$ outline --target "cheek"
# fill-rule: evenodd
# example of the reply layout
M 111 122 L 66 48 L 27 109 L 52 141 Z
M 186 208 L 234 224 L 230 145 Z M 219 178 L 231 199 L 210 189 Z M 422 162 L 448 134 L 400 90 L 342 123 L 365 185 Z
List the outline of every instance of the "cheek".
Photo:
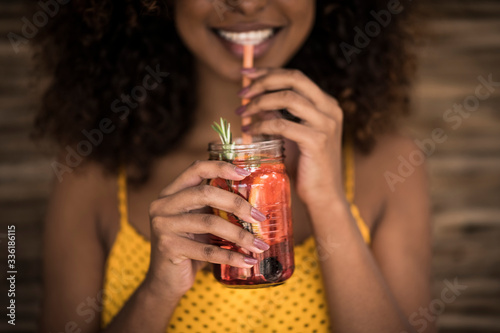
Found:
M 308 35 L 313 26 L 315 18 L 316 5 L 315 1 L 311 0 L 301 0 L 296 2 L 294 6 L 290 6 L 289 16 L 293 22 L 296 29 L 303 32 L 297 36 L 303 38 Z
M 239 72 L 239 61 L 234 62 L 233 68 L 227 64 L 232 64 L 232 58 L 225 58 L 226 54 L 214 47 L 214 37 L 212 32 L 207 28 L 210 22 L 221 22 L 214 7 L 214 2 L 223 0 L 179 0 L 175 9 L 175 23 L 177 31 L 181 39 L 187 48 L 194 56 L 197 60 L 213 69 L 221 75 L 235 81 L 240 80 L 242 75 Z M 225 66 L 220 66 L 222 62 Z
M 197 47 L 205 39 L 201 37 L 205 32 L 205 21 L 210 12 L 213 8 L 209 1 L 203 0 L 181 0 L 176 2 L 176 5 L 174 10 L 175 22 L 177 32 L 183 41 L 190 50 L 194 51 Z
M 281 3 L 281 9 L 287 16 L 291 24 L 291 28 L 289 32 L 288 41 L 288 45 L 291 56 L 301 47 L 309 35 L 314 24 L 316 8 L 316 1 L 312 0 L 297 0 L 291 1 L 283 0 Z

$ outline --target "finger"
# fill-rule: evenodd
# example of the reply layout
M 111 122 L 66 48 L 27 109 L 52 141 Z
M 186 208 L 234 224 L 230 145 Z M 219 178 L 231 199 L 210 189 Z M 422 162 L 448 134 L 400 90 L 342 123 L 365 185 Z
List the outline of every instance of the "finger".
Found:
M 229 241 L 238 245 L 239 246 L 255 253 L 261 253 L 269 249 L 269 246 L 263 241 L 257 238 L 251 233 L 239 226 L 225 220 L 217 215 L 209 214 L 183 214 L 170 217 L 161 217 L 156 219 L 155 223 L 165 224 L 172 231 L 178 234 L 190 233 L 193 234 L 204 234 L 208 233 Z
M 186 238 L 180 237 L 178 241 L 179 255 L 178 254 L 179 259 L 171 261 L 175 264 L 177 260 L 180 262 L 186 259 L 191 259 L 218 264 L 224 264 L 236 267 L 249 268 L 253 267 L 258 262 L 256 258 L 249 257 L 234 251 L 223 249 L 217 246 L 208 244 L 200 243 Z
M 248 78 L 254 79 L 266 74 L 269 72 L 270 68 L 259 68 L 253 67 L 251 68 L 242 68 L 241 70 L 241 74 L 242 72 L 243 76 L 250 77 Z
M 241 180 L 248 176 L 251 172 L 224 161 L 195 161 L 192 165 L 181 174 L 169 185 L 162 190 L 159 197 L 162 197 L 173 194 L 183 189 L 201 184 L 204 180 L 209 179 L 220 178 L 232 180 Z
M 250 86 L 240 92 L 240 97 L 250 99 L 267 91 L 287 90 L 293 90 L 306 98 L 315 105 L 322 102 L 325 94 L 317 85 L 299 70 L 275 68 L 277 69 L 268 69 L 247 74 L 246 75 L 254 80 Z
M 268 111 L 257 114 L 258 119 L 261 120 L 267 120 L 279 118 L 281 118 L 284 116 L 278 110 L 274 110 L 272 111 Z
M 263 111 L 286 109 L 292 114 L 314 127 L 321 128 L 325 121 L 326 116 L 317 110 L 313 104 L 302 96 L 291 90 L 282 90 L 284 91 L 275 92 L 261 95 L 252 99 L 247 105 L 240 107 L 237 111 L 243 117 L 249 117 Z
M 326 135 L 310 127 L 281 118 L 275 119 L 257 122 L 250 125 L 242 127 L 242 130 L 247 133 L 253 135 L 263 134 L 276 135 L 280 135 L 290 140 L 294 141 L 298 144 L 299 148 L 308 147 L 320 146 L 320 140 L 325 140 Z
M 176 215 L 189 212 L 202 207 L 208 206 L 222 210 L 233 214 L 237 216 L 245 222 L 256 223 L 265 221 L 267 217 L 256 209 L 242 197 L 238 195 L 214 186 L 206 185 L 200 185 L 193 187 L 188 187 L 174 194 L 155 200 L 150 206 L 150 216 L 161 216 Z

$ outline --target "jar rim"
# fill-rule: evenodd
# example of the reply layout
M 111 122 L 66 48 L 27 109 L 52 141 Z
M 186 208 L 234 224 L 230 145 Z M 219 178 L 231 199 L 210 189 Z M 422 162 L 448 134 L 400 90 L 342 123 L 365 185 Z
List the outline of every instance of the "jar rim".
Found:
M 257 149 L 271 149 L 278 146 L 283 144 L 283 139 L 281 136 L 271 135 L 265 135 L 261 136 L 256 136 L 252 137 L 252 144 L 245 144 L 241 143 L 243 138 L 236 138 L 233 144 L 223 144 L 219 142 L 215 141 L 209 143 L 208 151 L 219 151 L 226 150 L 237 151 Z

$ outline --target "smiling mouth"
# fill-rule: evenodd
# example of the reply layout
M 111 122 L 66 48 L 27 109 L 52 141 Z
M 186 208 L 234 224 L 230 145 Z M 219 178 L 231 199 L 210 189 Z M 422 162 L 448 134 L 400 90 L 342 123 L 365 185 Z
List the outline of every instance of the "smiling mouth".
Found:
M 241 32 L 237 32 L 220 29 L 213 29 L 214 32 L 223 39 L 229 42 L 239 45 L 258 45 L 273 37 L 278 33 L 281 28 L 266 28 L 268 29 L 263 29 Z

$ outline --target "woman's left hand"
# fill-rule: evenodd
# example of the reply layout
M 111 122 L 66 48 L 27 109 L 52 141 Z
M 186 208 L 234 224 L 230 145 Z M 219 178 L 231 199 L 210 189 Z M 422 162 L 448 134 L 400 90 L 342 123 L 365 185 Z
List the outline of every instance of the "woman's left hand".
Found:
M 286 108 L 291 114 L 302 119 L 301 123 L 297 123 L 278 117 L 253 123 L 242 130 L 252 135 L 265 134 L 271 134 L 280 135 L 297 143 L 300 153 L 297 169 L 297 177 L 296 182 L 298 195 L 310 209 L 328 207 L 338 200 L 345 200 L 342 182 L 341 158 L 343 113 L 336 99 L 326 93 L 300 71 L 287 69 L 260 69 L 242 70 L 243 74 L 253 80 L 252 84 L 240 92 L 240 97 L 251 99 L 245 107 L 238 108 L 237 112 L 243 117 L 248 117 L 257 114 Z

